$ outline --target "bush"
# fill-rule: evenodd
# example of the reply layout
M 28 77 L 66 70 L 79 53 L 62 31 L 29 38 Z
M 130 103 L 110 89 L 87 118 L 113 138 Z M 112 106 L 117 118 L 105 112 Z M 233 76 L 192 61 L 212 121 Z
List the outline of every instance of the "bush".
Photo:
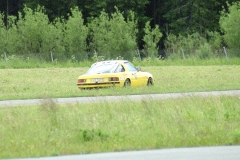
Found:
M 81 60 L 85 59 L 87 56 L 84 54 L 87 48 L 87 44 L 86 41 L 88 34 L 88 29 L 86 25 L 84 25 L 84 21 L 82 17 L 82 13 L 77 9 L 79 8 L 73 8 L 75 9 L 71 9 L 72 14 L 73 15 L 69 16 L 68 20 L 65 25 L 64 30 L 64 43 L 66 55 L 71 54 L 76 54 L 76 57 Z
M 165 45 L 167 54 L 167 56 L 175 59 L 180 57 L 184 58 L 193 57 L 203 59 L 209 58 L 214 56 L 220 53 L 221 49 L 220 45 L 222 40 L 220 34 L 216 32 L 207 32 L 205 36 L 203 36 L 198 33 L 194 33 L 190 35 L 184 36 L 181 35 L 177 36 L 172 34 L 168 35 L 168 36 L 165 41 Z
M 144 29 L 145 34 L 143 38 L 143 40 L 145 43 L 144 48 L 146 53 L 145 54 L 149 57 L 156 57 L 158 54 L 158 49 L 159 51 L 158 44 L 162 36 L 162 34 L 159 29 L 159 27 L 157 24 L 153 30 L 150 26 L 150 22 L 147 22 Z
M 199 47 L 200 48 L 196 50 L 196 54 L 199 59 L 205 59 L 213 57 L 212 51 L 211 50 L 211 46 L 207 43 L 205 43 Z
M 134 14 L 132 13 L 130 18 L 127 20 L 125 20 L 122 14 L 117 9 L 115 13 L 114 13 L 110 16 L 106 13 L 101 11 L 101 15 L 97 18 L 96 18 L 89 24 L 90 34 L 92 40 L 90 44 L 90 51 L 91 49 L 93 54 L 95 49 L 99 54 L 99 56 L 103 56 L 107 59 L 111 59 L 120 56 L 124 57 L 124 59 L 127 59 L 132 60 L 134 55 L 134 50 L 136 50 L 137 46 L 136 40 L 137 28 L 137 23 L 134 18 Z
M 227 45 L 232 49 L 240 49 L 240 28 L 239 30 L 240 23 L 240 2 L 236 2 L 235 4 L 234 2 L 232 6 L 229 5 L 229 12 L 225 11 L 223 11 L 220 19 L 220 26 L 224 34 L 224 40 Z M 238 52 L 237 56 L 240 56 L 240 52 Z

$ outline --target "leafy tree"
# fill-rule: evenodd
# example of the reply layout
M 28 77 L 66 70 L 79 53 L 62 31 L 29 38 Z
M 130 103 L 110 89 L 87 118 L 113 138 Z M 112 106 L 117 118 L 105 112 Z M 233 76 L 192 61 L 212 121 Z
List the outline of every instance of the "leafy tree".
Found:
M 149 18 L 145 13 L 146 13 L 145 7 L 149 2 L 149 0 L 89 0 L 85 1 L 78 1 L 78 5 L 80 10 L 82 11 L 84 19 L 89 23 L 95 18 L 99 16 L 103 10 L 110 16 L 111 16 L 111 14 L 115 12 L 115 7 L 117 7 L 119 11 L 121 11 L 126 21 L 128 19 L 127 18 L 131 17 L 133 11 L 135 15 L 135 19 L 139 20 L 138 21 L 138 30 L 137 41 L 138 45 L 143 45 L 142 39 L 144 34 L 143 28 L 145 27 L 145 23 L 150 20 L 150 16 Z
M 32 9 L 36 9 L 38 5 L 43 6 L 45 9 L 46 14 L 48 15 L 49 19 L 51 22 L 58 18 L 62 17 L 67 18 L 67 14 L 70 13 L 70 9 L 75 7 L 77 4 L 77 0 L 23 0 L 25 1 L 24 4 L 28 7 Z
M 84 25 L 84 21 L 82 17 L 82 13 L 79 11 L 77 7 L 73 9 L 71 9 L 71 14 L 68 19 L 65 26 L 64 43 L 65 44 L 66 52 L 71 54 L 78 53 L 82 53 L 86 52 L 87 46 L 86 42 L 88 34 L 88 28 Z M 87 57 L 83 55 L 80 57 L 85 58 L 83 57 L 87 58 Z
M 220 34 L 216 32 L 207 32 L 206 36 L 200 35 L 197 31 L 196 33 L 190 34 L 186 36 L 181 35 L 177 36 L 170 34 L 166 37 L 165 43 L 167 54 L 168 56 L 173 57 L 177 55 L 179 57 L 178 58 L 193 57 L 197 57 L 201 59 L 209 58 L 210 57 L 217 56 L 218 54 L 222 54 L 220 50 L 221 40 L 222 40 Z
M 170 33 L 177 34 L 193 33 L 196 32 L 203 33 L 210 28 L 213 29 L 216 27 L 211 28 L 210 25 L 213 25 L 210 20 L 215 17 L 216 12 L 214 8 L 216 1 L 214 0 L 204 0 L 200 1 L 194 0 L 180 0 L 182 1 L 175 0 L 171 0 L 165 3 L 169 6 L 169 11 L 164 14 L 164 16 L 168 22 L 169 26 L 169 28 L 172 32 Z
M 146 15 L 153 19 L 152 24 L 154 25 L 156 24 L 161 25 L 164 30 L 166 35 L 171 33 L 176 35 L 181 34 L 191 34 L 196 32 L 203 33 L 207 31 L 219 31 L 220 28 L 218 23 L 223 6 L 226 10 L 228 7 L 227 2 L 231 4 L 240 0 L 200 0 L 202 1 L 194 0 L 150 0 L 150 2 L 146 9 Z
M 136 40 L 137 28 L 137 23 L 134 18 L 134 14 L 132 12 L 132 18 L 125 21 L 123 15 L 120 11 L 116 10 L 117 11 L 109 16 L 106 12 L 102 12 L 100 16 L 99 17 L 94 19 L 89 25 L 89 26 L 91 30 L 91 36 L 92 38 L 90 46 L 92 51 L 95 50 L 103 56 L 107 58 L 115 58 L 119 56 L 123 57 L 126 59 L 132 59 L 134 55 L 134 52 L 137 48 Z
M 129 0 L 57 0 L 53 1 L 49 0 L 2 0 L 0 3 L 0 12 L 2 13 L 0 23 L 0 52 L 4 51 L 15 54 L 36 53 L 47 53 L 50 51 L 60 54 L 65 54 L 68 56 L 73 52 L 78 53 L 83 52 L 88 49 L 92 52 L 95 49 L 113 58 L 117 55 L 122 55 L 132 57 L 133 53 L 122 52 L 125 50 L 132 50 L 132 48 L 151 48 L 150 41 L 144 38 L 150 38 L 152 33 L 145 34 L 144 29 L 146 22 L 150 21 L 150 26 L 149 31 L 157 25 L 162 27 L 158 29 L 163 33 L 163 38 L 161 38 L 159 46 L 164 47 L 168 50 L 171 48 L 177 48 L 167 43 L 163 44 L 164 40 L 169 40 L 169 36 L 173 38 L 172 34 L 178 37 L 189 40 L 197 33 L 207 41 L 201 49 L 207 51 L 209 47 L 217 49 L 222 40 L 217 32 L 220 32 L 220 26 L 223 33 L 225 42 L 228 46 L 235 49 L 239 48 L 237 40 L 238 30 L 229 24 L 233 24 L 237 25 L 239 12 L 230 6 L 238 4 L 240 0 L 200 0 L 202 1 L 194 0 Z M 80 31 L 73 31 L 81 26 L 82 23 L 86 25 L 89 24 L 91 30 L 91 34 L 88 38 L 89 48 L 86 48 L 86 43 L 84 40 L 88 31 L 84 32 Z M 112 18 L 116 11 L 115 8 L 116 6 L 124 19 Z M 101 29 L 107 34 L 102 34 L 102 39 L 100 33 L 95 32 L 101 30 L 92 24 L 97 23 L 97 19 Z M 120 30 L 119 33 L 112 28 L 125 28 L 126 33 Z M 181 44 L 181 45 L 192 50 L 198 50 L 193 42 L 194 48 Z M 77 5 L 80 10 L 72 13 L 71 8 L 75 9 Z M 114 42 L 117 37 L 120 37 L 121 43 Z M 103 9 L 106 17 L 105 24 L 102 13 Z M 130 19 L 134 11 L 134 20 Z M 114 41 L 110 41 L 110 36 L 114 37 Z M 45 7 L 40 11 L 39 5 Z M 130 44 L 124 42 L 127 38 Z M 85 44 L 82 46 L 77 46 L 76 44 Z M 132 31 L 129 29 L 132 22 Z M 82 36 L 78 37 L 77 36 L 81 32 Z M 102 42 L 113 45 L 109 46 Z M 220 25 L 219 24 L 219 19 L 221 15 Z M 80 56 L 87 56 L 81 53 Z M 223 7 L 225 11 L 221 13 Z M 104 30 L 104 25 L 107 26 Z M 105 49 L 102 47 L 106 45 Z M 80 18 L 80 12 L 82 13 Z
M 17 23 L 18 31 L 18 37 L 19 41 L 18 45 L 19 49 L 23 53 L 29 53 L 42 54 L 48 56 L 50 51 L 55 51 L 55 50 L 59 51 L 59 45 L 56 45 L 56 43 L 61 43 L 60 37 L 58 37 L 57 32 L 58 34 L 57 28 L 50 23 L 48 18 L 46 14 L 43 7 L 38 6 L 37 9 L 33 10 L 29 8 L 25 7 L 24 10 L 24 17 L 20 12 L 19 15 L 19 19 Z
M 19 52 L 18 47 L 17 47 L 19 43 L 18 36 L 18 32 L 16 24 L 16 19 L 18 19 L 14 16 L 8 16 L 8 19 L 7 24 L 8 22 L 6 29 L 5 36 L 4 41 L 5 39 L 5 52 L 13 54 L 18 54 Z
M 44 27 L 46 27 L 46 29 L 42 38 L 43 38 L 42 45 L 40 49 L 41 53 L 45 54 L 46 56 L 44 57 L 51 57 L 47 55 L 49 52 L 53 52 L 56 58 L 57 57 L 64 57 L 65 48 L 64 45 L 64 40 L 63 42 L 64 37 L 63 30 L 64 30 L 64 26 L 61 20 L 60 19 L 56 19 L 53 23 L 50 23 Z
M 136 18 L 140 20 L 141 21 L 140 19 L 148 19 L 145 15 L 145 5 L 149 3 L 149 0 L 140 0 L 142 1 L 136 0 L 89 0 L 87 1 L 78 1 L 77 4 L 79 8 L 82 12 L 85 18 L 89 18 L 91 19 L 97 17 L 101 14 L 102 10 L 104 9 L 106 13 L 107 13 L 110 15 L 115 12 L 115 7 L 116 7 L 121 11 L 123 12 L 123 15 L 126 19 L 130 14 L 131 16 L 131 12 L 135 12 L 136 16 Z
M 12 15 L 17 16 L 18 12 L 21 10 L 22 10 L 24 0 L 1 0 L 0 3 L 0 13 L 1 11 L 3 12 L 6 14 L 5 21 L 7 16 L 8 15 Z
M 145 43 L 144 48 L 148 57 L 153 57 L 157 56 L 159 48 L 158 49 L 158 44 L 162 36 L 162 33 L 161 33 L 158 25 L 154 26 L 156 27 L 152 29 L 150 25 L 150 22 L 147 22 L 144 29 L 145 33 L 144 38 L 143 36 L 143 40 Z
M 17 29 L 16 22 L 17 17 L 13 16 L 8 16 L 7 20 L 7 24 L 5 26 L 4 21 L 4 14 L 2 13 L 0 13 L 0 47 L 0 53 L 6 52 L 7 53 L 14 54 L 18 54 L 19 51 L 17 45 L 18 47 L 18 33 Z
M 213 32 L 207 32 L 208 42 L 211 46 L 212 46 L 213 50 L 217 50 L 221 49 L 221 46 L 223 41 L 222 37 L 219 32 L 215 31 Z
M 93 19 L 97 17 L 101 14 L 102 10 L 107 8 L 107 5 L 106 0 L 90 0 L 86 1 L 79 1 L 78 0 L 77 5 L 81 11 L 86 21 L 90 22 Z
M 234 49 L 240 49 L 240 28 L 239 30 L 240 22 L 240 2 L 237 2 L 230 6 L 229 7 L 229 12 L 226 11 L 226 10 L 222 12 L 222 15 L 220 21 L 220 25 L 222 30 L 224 34 L 224 37 L 223 35 L 226 44 L 231 48 Z M 238 52 L 238 56 L 240 56 L 239 50 Z
M 41 8 L 37 8 L 34 12 L 32 9 L 25 7 L 24 10 L 24 17 L 20 12 L 19 15 L 19 19 L 17 23 L 17 25 L 19 29 L 19 40 L 21 40 L 23 44 L 20 46 L 18 47 L 22 47 L 23 54 L 24 53 L 40 53 L 40 49 L 42 45 L 44 36 L 47 32 L 48 21 L 48 17 L 43 13 L 43 9 Z
M 202 45 L 207 42 L 205 38 L 200 35 L 200 34 L 196 32 L 197 33 L 190 34 L 186 36 L 181 35 L 177 36 L 173 34 L 169 34 L 165 41 L 166 50 L 168 54 L 168 55 L 175 54 L 179 54 L 183 52 L 181 51 L 184 51 L 186 55 L 194 55 L 195 51 L 199 48 L 200 45 Z
M 7 33 L 6 28 L 4 24 L 4 17 L 3 13 L 0 13 L 0 55 L 6 50 L 5 46 L 6 48 L 6 37 L 7 39 L 6 35 Z

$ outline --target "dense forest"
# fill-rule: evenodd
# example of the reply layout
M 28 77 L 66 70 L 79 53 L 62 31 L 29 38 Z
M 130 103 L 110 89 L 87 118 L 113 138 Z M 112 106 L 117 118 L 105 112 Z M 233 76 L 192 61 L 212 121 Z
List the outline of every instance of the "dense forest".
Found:
M 229 47 L 235 56 L 239 56 L 240 38 L 240 0 L 178 0 L 75 0 L 0 0 L 0 55 L 4 52 L 11 54 L 24 54 L 28 53 L 41 54 L 56 53 L 60 56 L 68 57 L 75 56 L 80 60 L 90 58 L 96 53 L 107 58 L 114 58 L 120 56 L 131 60 L 136 54 L 136 50 L 140 51 L 142 56 L 153 57 L 159 56 L 166 57 L 171 55 L 177 57 L 183 52 L 188 56 L 197 56 L 200 58 L 205 58 L 212 56 L 221 55 L 223 45 Z

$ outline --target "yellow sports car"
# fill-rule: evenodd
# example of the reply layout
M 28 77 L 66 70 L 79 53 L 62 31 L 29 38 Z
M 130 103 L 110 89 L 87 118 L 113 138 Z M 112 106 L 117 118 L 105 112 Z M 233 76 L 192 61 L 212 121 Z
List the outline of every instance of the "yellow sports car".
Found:
M 104 87 L 119 86 L 123 86 L 125 87 L 130 86 L 134 86 L 153 85 L 154 81 L 153 75 L 147 72 L 144 72 L 138 69 L 132 64 L 129 61 L 125 60 L 109 60 L 107 61 L 102 61 L 94 63 L 86 73 L 78 77 L 77 86 L 80 89 L 97 88 Z

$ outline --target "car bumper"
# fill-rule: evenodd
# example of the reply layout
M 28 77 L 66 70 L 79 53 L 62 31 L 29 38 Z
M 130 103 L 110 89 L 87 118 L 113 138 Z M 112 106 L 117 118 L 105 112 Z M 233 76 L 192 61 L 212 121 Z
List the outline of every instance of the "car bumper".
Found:
M 77 84 L 77 87 L 80 89 L 93 88 L 97 88 L 108 87 L 121 86 L 120 82 L 106 82 L 102 83 L 89 83 Z

